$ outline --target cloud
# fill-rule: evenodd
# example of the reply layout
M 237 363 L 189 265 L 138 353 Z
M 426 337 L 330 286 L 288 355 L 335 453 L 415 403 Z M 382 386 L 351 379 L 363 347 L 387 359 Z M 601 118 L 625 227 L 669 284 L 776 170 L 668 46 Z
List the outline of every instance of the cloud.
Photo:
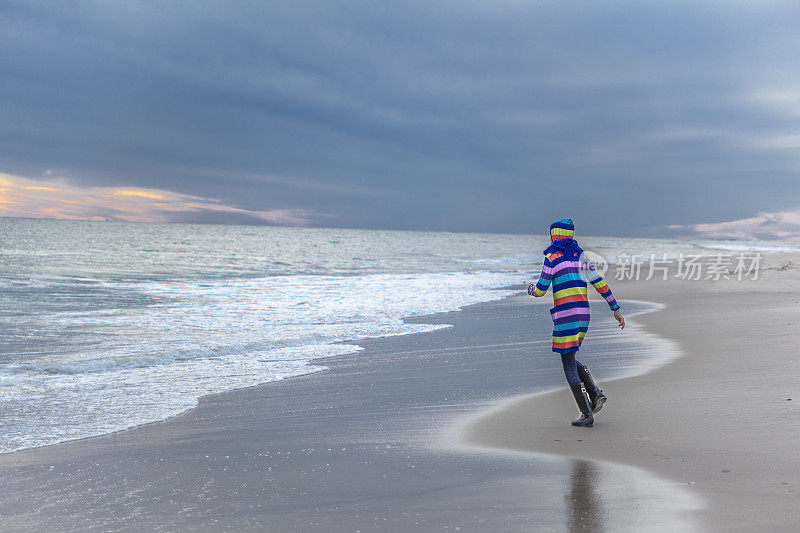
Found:
M 305 226 L 327 215 L 304 209 L 285 209 L 251 210 L 229 205 L 219 200 L 165 190 L 125 187 L 87 187 L 74 184 L 64 179 L 41 181 L 0 173 L 0 216 L 46 218 L 103 220 L 107 219 L 137 222 L 189 222 L 252 223 Z
M 792 240 L 800 242 L 800 209 L 793 211 L 771 212 L 763 212 L 753 217 L 717 223 L 706 223 L 687 225 L 672 225 L 667 227 L 673 230 L 690 231 L 705 237 L 716 238 L 727 238 L 751 240 L 774 239 Z
M 11 0 L 3 2 L 4 30 L 0 35 L 1 170 L 19 176 L 40 176 L 49 167 L 84 187 L 174 191 L 255 212 L 267 207 L 337 215 L 313 220 L 345 227 L 509 232 L 545 226 L 566 209 L 580 209 L 596 234 L 649 235 L 649 227 L 703 220 L 734 220 L 756 213 L 789 210 L 800 193 L 797 119 L 800 115 L 800 35 L 797 31 L 800 3 L 774 1 L 764 5 L 744 2 L 621 2 L 613 3 L 439 1 L 327 2 L 106 2 L 83 6 Z M 196 207 L 190 216 L 212 216 Z

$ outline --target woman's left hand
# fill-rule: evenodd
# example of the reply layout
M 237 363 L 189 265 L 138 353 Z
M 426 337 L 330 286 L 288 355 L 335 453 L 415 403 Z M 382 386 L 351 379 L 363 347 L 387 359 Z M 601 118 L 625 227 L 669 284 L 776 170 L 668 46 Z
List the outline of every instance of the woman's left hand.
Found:
M 621 313 L 619 309 L 618 309 L 614 311 L 614 318 L 618 321 L 620 329 L 624 331 L 625 325 L 625 320 Z

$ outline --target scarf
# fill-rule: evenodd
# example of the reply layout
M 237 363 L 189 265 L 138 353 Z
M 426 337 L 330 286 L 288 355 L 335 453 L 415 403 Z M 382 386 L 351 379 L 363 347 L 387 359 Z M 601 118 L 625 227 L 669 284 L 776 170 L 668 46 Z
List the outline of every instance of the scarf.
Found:
M 543 252 L 545 256 L 552 253 L 560 253 L 567 257 L 580 257 L 583 251 L 576 241 L 570 238 L 553 241 Z

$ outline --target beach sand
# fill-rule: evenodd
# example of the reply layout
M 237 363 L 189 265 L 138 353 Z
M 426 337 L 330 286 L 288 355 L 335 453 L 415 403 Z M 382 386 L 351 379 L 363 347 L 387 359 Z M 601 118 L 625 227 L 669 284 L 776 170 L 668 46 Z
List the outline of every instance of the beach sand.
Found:
M 694 516 L 703 528 L 714 531 L 800 531 L 800 258 L 796 255 L 765 255 L 758 280 L 683 280 L 672 277 L 667 281 L 657 279 L 619 282 L 607 276 L 618 300 L 642 299 L 666 304 L 665 309 L 633 318 L 649 331 L 678 342 L 685 355 L 642 376 L 600 383 L 610 399 L 591 430 L 571 427 L 568 423 L 575 414 L 574 402 L 568 389 L 525 397 L 505 403 L 464 423 L 462 438 L 473 445 L 531 451 L 588 459 L 597 459 L 638 466 L 669 479 L 686 484 L 703 495 L 709 505 Z M 598 369 L 604 362 L 588 360 L 583 363 Z
M 719 530 L 796 530 L 800 412 L 798 389 L 797 324 L 793 322 L 800 299 L 797 257 L 774 256 L 758 282 L 609 282 L 626 310 L 636 309 L 633 299 L 665 303 L 666 309 L 634 317 L 648 330 L 677 341 L 686 355 L 642 376 L 601 383 L 611 399 L 591 430 L 570 427 L 576 408 L 563 382 L 559 360 L 549 352 L 549 300 L 519 296 L 412 321 L 452 324 L 451 328 L 428 333 L 363 341 L 363 352 L 319 361 L 328 371 L 202 398 L 198 407 L 173 419 L 99 437 L 0 455 L 0 531 L 161 530 L 410 531 Z M 635 358 L 648 347 L 637 344 L 637 332 L 613 333 L 607 308 L 597 301 L 585 361 L 600 376 L 615 358 Z M 537 387 L 559 386 L 557 393 L 522 396 Z M 591 357 L 604 346 L 618 346 L 619 354 Z

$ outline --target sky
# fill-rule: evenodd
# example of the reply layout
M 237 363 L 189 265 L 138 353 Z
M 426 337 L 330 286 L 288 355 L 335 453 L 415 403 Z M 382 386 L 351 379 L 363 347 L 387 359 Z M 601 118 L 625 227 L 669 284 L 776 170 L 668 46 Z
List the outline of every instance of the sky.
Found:
M 572 1 L 458 1 L 124 2 L 22 2 L 0 1 L 0 215 L 168 222 L 198 222 L 514 233 L 544 233 L 552 220 L 571 216 L 579 234 L 633 236 L 693 235 L 750 238 L 800 238 L 800 3 L 793 1 L 736 2 Z

